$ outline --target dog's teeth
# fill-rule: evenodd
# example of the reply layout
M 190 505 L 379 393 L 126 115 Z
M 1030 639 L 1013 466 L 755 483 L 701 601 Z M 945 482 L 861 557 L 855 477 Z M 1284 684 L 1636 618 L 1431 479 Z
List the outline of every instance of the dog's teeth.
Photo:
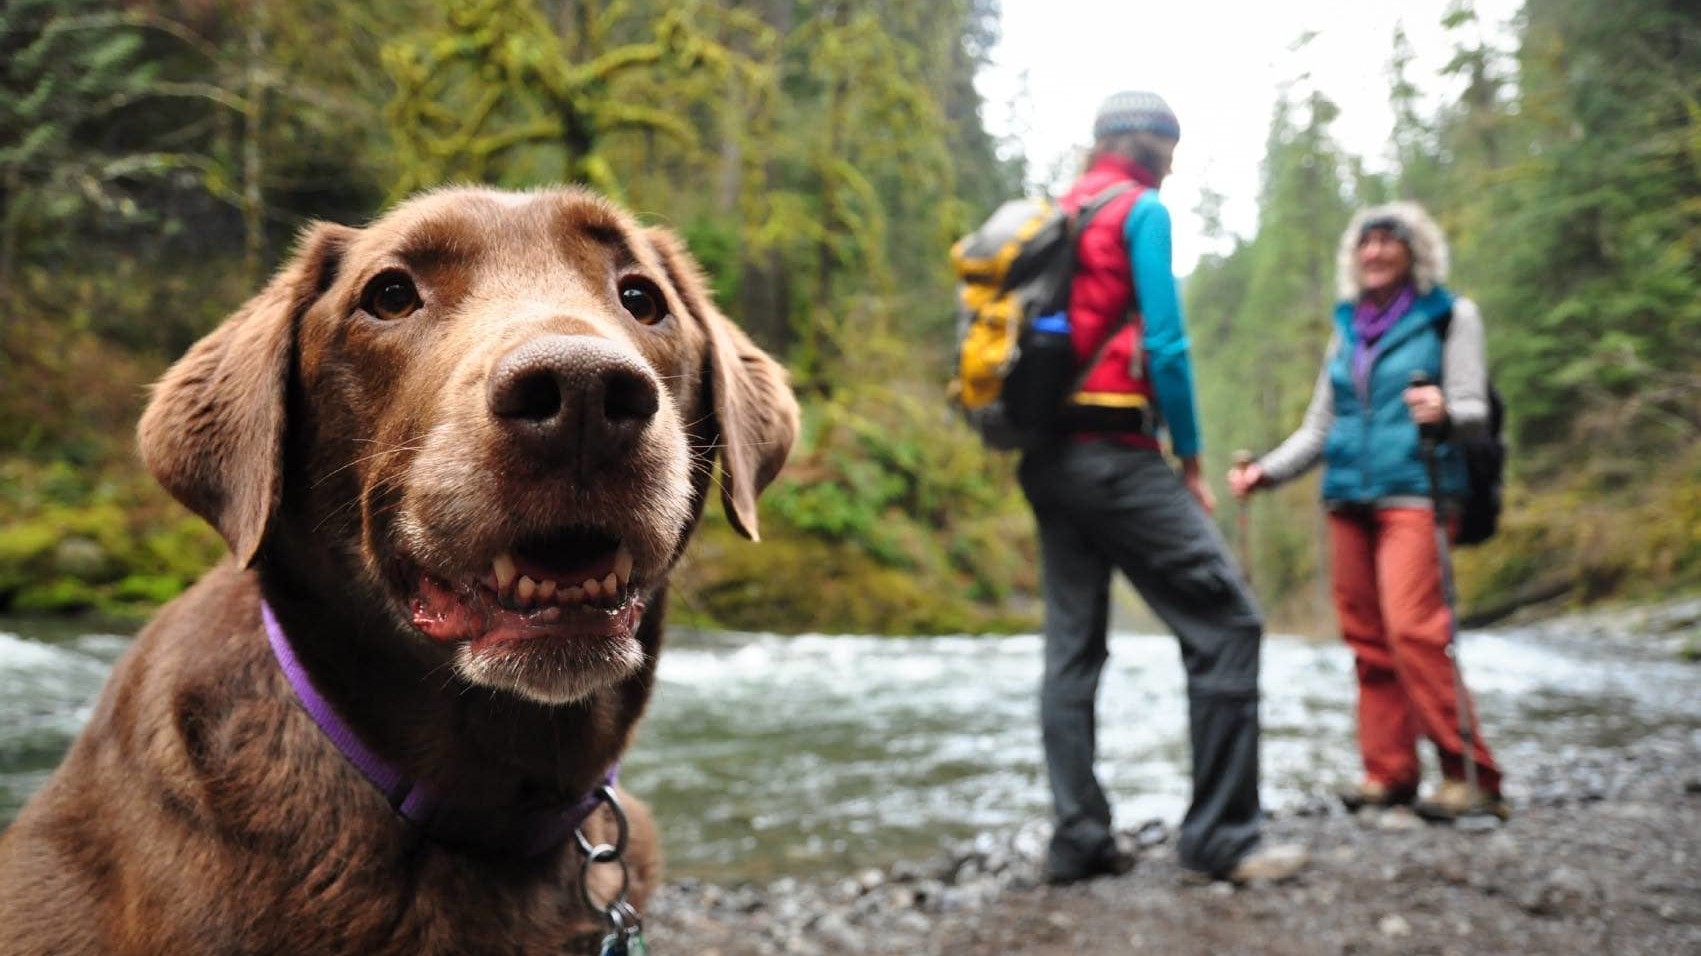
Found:
M 601 594 L 601 585 L 596 579 L 587 579 L 582 586 L 587 597 L 592 600 L 599 598 Z
M 575 586 L 562 589 L 560 593 L 560 597 L 563 603 L 569 603 L 573 604 L 582 603 L 586 596 L 583 588 Z
M 634 558 L 623 543 L 618 550 L 614 562 L 614 574 L 618 579 L 619 583 L 623 584 L 629 580 L 634 566 Z
M 620 587 L 621 583 L 614 572 L 610 572 L 601 583 L 604 594 L 611 597 L 617 594 Z
M 516 587 L 516 596 L 520 604 L 524 605 L 530 603 L 537 589 L 537 583 L 528 576 L 521 576 Z
M 543 609 L 535 614 L 535 620 L 541 623 L 553 623 L 557 622 L 561 619 L 563 612 L 561 608 L 557 606 L 551 606 Z
M 548 603 L 552 601 L 556 592 L 558 584 L 554 579 L 545 579 L 537 583 L 536 600 L 541 603 Z
M 492 567 L 497 583 L 497 590 L 506 590 L 516 577 L 516 565 L 510 554 L 505 552 L 494 558 Z

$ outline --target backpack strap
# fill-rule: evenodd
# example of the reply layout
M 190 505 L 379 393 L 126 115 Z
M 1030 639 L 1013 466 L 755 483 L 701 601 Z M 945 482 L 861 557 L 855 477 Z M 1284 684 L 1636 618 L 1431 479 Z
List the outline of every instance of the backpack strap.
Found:
M 1132 321 L 1133 311 L 1129 310 L 1111 328 L 1087 360 L 1077 371 L 1066 394 L 1072 396 L 1081 389 L 1092 370 L 1100 363 L 1117 334 Z
M 1108 186 L 1092 196 L 1078 208 L 1072 220 L 1071 229 L 1071 238 L 1077 241 L 1092 218 L 1100 211 L 1119 196 L 1133 189 L 1136 183 L 1128 181 L 1123 181 Z
M 1071 223 L 1070 236 L 1071 250 L 1075 247 L 1093 217 L 1120 196 L 1132 190 L 1136 184 L 1127 180 L 1108 186 L 1095 194 L 1079 208 Z M 1138 294 L 1136 289 L 1129 307 L 1112 325 L 1085 364 L 1081 366 L 1071 385 L 1068 394 L 1072 395 L 1080 389 L 1090 373 L 1102 360 L 1111 343 L 1122 330 L 1133 322 Z

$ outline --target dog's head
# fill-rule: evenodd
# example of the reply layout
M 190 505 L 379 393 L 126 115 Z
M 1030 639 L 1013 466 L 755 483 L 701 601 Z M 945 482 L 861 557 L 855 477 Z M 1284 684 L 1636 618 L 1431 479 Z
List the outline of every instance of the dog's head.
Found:
M 635 674 L 647 661 L 636 625 L 699 517 L 718 452 L 723 501 L 733 526 L 753 540 L 757 534 L 756 497 L 781 467 L 797 430 L 797 408 L 783 369 L 713 307 L 697 267 L 671 233 L 640 226 L 610 203 L 578 189 L 524 194 L 457 188 L 417 197 L 362 230 L 320 223 L 306 231 L 293 260 L 252 300 L 191 350 L 159 383 L 138 430 L 145 461 L 167 490 L 219 530 L 243 565 L 320 560 L 340 592 L 376 605 L 428 655 L 447 655 L 463 679 L 545 703 L 571 702 Z

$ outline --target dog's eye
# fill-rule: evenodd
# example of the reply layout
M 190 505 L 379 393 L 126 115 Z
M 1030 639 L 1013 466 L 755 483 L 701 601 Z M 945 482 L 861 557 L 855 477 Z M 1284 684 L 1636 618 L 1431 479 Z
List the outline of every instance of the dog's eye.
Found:
M 381 274 L 368 283 L 361 300 L 361 308 L 378 319 L 389 321 L 399 320 L 411 314 L 423 304 L 414 284 L 410 278 L 400 272 L 390 272 Z
M 657 324 L 667 316 L 667 307 L 665 298 L 658 287 L 648 279 L 638 276 L 630 276 L 621 280 L 618 288 L 621 305 L 637 320 L 646 324 Z

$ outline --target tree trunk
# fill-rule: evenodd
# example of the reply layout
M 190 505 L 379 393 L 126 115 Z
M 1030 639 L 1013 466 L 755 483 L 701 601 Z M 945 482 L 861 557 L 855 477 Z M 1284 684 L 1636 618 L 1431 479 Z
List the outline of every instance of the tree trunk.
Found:
M 266 0 L 255 0 L 247 33 L 247 62 L 245 74 L 245 94 L 246 106 L 243 146 L 243 170 L 244 272 L 249 287 L 258 286 L 266 256 L 265 213 L 262 186 L 263 165 L 261 140 L 267 90 L 264 76 Z
M 785 355 L 796 344 L 796 329 L 791 321 L 789 273 L 780 250 L 772 248 L 755 250 L 747 247 L 742 258 L 737 318 L 758 344 L 777 355 Z M 779 38 L 789 36 L 793 27 L 793 0 L 768 0 L 763 11 L 763 19 Z M 779 165 L 771 158 L 764 162 L 761 184 L 773 184 L 779 177 Z M 740 192 L 745 185 L 740 179 Z
M 789 319 L 790 289 L 786 267 L 780 252 L 770 248 L 756 257 L 747 256 L 742 263 L 737 317 L 741 325 L 763 349 L 783 356 L 795 343 L 795 331 Z
M 15 291 L 18 223 L 19 216 L 18 207 L 22 191 L 22 175 L 18 166 L 14 165 L 6 168 L 4 186 L 0 188 L 0 332 L 14 313 L 22 299 Z

